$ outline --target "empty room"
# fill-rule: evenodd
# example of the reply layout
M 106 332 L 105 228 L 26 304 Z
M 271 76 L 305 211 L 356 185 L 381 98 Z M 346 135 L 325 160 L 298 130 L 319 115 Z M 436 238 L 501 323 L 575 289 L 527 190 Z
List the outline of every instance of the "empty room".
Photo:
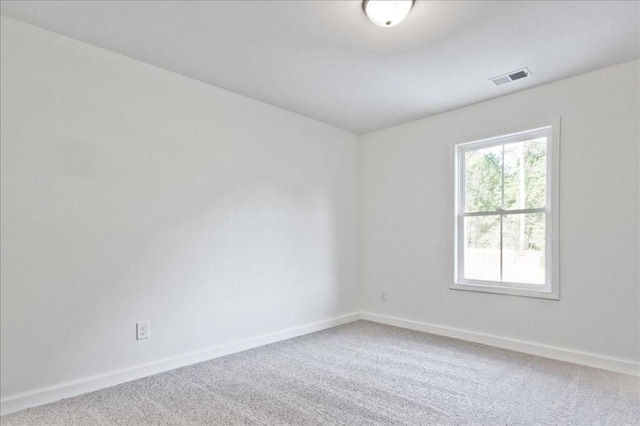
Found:
M 640 425 L 640 1 L 429 1 L 425 0 L 187 1 L 0 1 L 0 102 L 1 189 L 0 424 L 12 425 Z

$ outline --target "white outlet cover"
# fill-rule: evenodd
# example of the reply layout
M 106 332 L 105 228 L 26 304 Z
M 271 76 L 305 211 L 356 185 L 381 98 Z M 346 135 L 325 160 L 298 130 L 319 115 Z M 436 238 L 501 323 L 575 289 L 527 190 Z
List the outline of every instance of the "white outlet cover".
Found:
M 150 336 L 150 332 L 149 323 L 148 321 L 146 322 L 140 322 L 136 324 L 136 336 L 137 340 L 148 339 Z

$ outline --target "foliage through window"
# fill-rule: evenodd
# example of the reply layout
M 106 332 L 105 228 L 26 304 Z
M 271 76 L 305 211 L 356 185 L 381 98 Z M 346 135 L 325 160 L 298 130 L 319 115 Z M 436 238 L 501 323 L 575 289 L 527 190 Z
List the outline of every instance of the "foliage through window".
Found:
M 554 139 L 553 128 L 549 127 L 458 145 L 456 149 L 456 261 L 455 282 L 451 288 L 550 298 L 558 298 L 556 234 L 557 186 L 557 143 Z

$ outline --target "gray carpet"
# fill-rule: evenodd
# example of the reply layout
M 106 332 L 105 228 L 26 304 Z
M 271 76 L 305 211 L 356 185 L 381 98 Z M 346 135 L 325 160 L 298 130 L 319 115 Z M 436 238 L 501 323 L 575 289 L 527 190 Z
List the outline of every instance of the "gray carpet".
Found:
M 2 425 L 141 425 L 190 424 L 227 425 L 240 424 L 275 425 L 340 424 L 420 425 L 437 424 L 500 425 L 536 424 L 623 425 L 640 424 L 639 379 L 634 377 L 373 323 L 360 321 L 339 327 L 187 367 L 84 395 L 1 417 Z

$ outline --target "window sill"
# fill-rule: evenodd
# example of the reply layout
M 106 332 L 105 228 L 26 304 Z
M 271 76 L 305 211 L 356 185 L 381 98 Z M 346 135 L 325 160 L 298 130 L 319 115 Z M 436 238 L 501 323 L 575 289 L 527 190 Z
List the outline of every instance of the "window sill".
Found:
M 471 291 L 489 293 L 508 295 L 526 297 L 538 298 L 554 300 L 559 300 L 559 296 L 558 292 L 547 288 L 543 289 L 519 288 L 514 287 L 497 283 L 493 284 L 488 282 L 489 283 L 453 283 L 449 288 L 453 290 Z

